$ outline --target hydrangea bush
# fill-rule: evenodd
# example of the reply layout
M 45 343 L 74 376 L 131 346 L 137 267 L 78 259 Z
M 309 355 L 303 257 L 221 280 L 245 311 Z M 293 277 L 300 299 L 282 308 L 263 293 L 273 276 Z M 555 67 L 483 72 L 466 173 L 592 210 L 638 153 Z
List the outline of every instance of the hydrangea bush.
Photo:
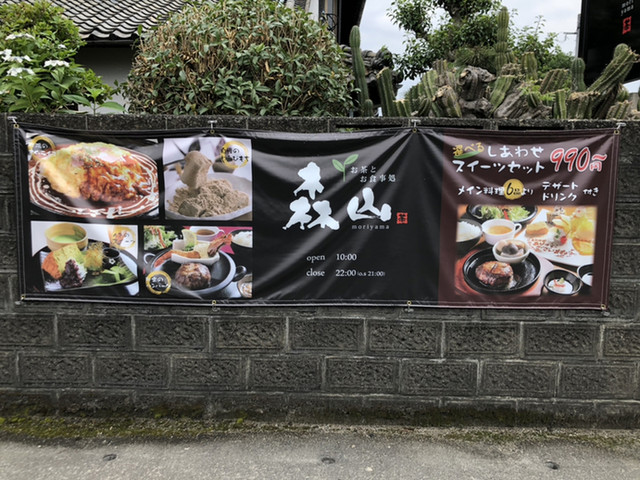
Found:
M 74 110 L 79 105 L 95 108 L 99 106 L 122 109 L 118 104 L 106 101 L 114 94 L 114 89 L 103 83 L 95 73 L 75 63 L 73 59 L 79 47 L 83 45 L 78 29 L 72 21 L 64 17 L 62 9 L 53 6 L 46 1 L 38 0 L 32 5 L 26 3 L 0 6 L 0 100 L 0 110 L 11 112 L 52 112 Z

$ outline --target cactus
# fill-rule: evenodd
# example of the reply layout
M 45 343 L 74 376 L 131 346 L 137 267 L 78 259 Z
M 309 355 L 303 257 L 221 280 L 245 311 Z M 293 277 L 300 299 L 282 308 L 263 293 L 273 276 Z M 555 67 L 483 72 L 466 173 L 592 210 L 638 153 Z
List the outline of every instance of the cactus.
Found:
M 392 76 L 391 70 L 387 67 L 384 67 L 377 75 L 377 81 L 381 102 L 382 111 L 384 116 L 393 117 L 398 116 L 398 114 L 395 103 L 395 95 L 393 87 Z
M 427 116 L 429 113 L 431 101 L 430 96 L 428 98 L 424 85 L 420 82 L 410 88 L 405 97 L 405 98 L 409 103 L 410 114 L 413 116 Z
M 501 104 L 512 86 L 516 78 L 515 76 L 511 75 L 501 75 L 495 80 L 489 100 L 496 110 Z
M 568 74 L 567 70 L 563 69 L 552 69 L 545 75 L 540 86 L 540 93 L 544 95 L 545 94 L 561 89 L 564 85 L 567 78 Z
M 439 88 L 435 96 L 434 104 L 435 102 L 444 113 L 446 117 L 453 118 L 461 118 L 462 114 L 460 106 L 458 102 L 458 96 L 453 88 L 448 85 Z
M 568 118 L 577 119 L 587 119 L 591 117 L 592 106 L 594 97 L 599 95 L 591 92 L 584 91 L 586 92 L 572 92 L 567 99 L 567 114 Z
M 431 110 L 432 96 L 427 94 L 426 88 L 422 81 L 415 85 L 411 88 L 408 95 L 411 96 L 412 105 L 411 107 L 413 115 L 414 111 L 416 116 L 427 116 Z
M 438 89 L 438 85 L 437 83 L 438 79 L 438 75 L 435 70 L 431 70 L 424 74 L 421 80 L 421 83 L 425 90 L 425 92 L 429 98 L 433 98 Z
M 554 93 L 554 98 L 552 110 L 552 114 L 553 118 L 558 119 L 565 119 L 568 117 L 567 106 L 567 90 L 559 90 Z
M 627 100 L 621 102 L 617 102 L 609 108 L 606 117 L 608 119 L 624 119 L 628 117 L 632 110 L 631 106 L 631 102 Z
M 512 75 L 518 77 L 522 76 L 522 68 L 520 64 L 516 63 L 506 63 L 501 69 L 499 74 L 502 75 Z
M 497 20 L 498 31 L 497 29 L 497 42 L 507 42 L 509 33 L 509 13 L 507 7 L 502 7 L 498 13 Z
M 420 96 L 420 83 L 410 88 L 406 95 L 405 94 L 405 99 L 409 104 L 410 111 L 413 112 L 417 111 L 419 107 L 421 97 Z
M 406 100 L 395 100 L 394 103 L 397 116 L 404 117 L 410 117 L 411 115 L 411 111 L 409 102 Z
M 508 63 L 508 59 L 506 54 L 502 52 L 497 52 L 495 58 L 495 67 L 497 72 L 501 71 L 504 65 Z
M 509 28 L 509 15 L 507 7 L 502 7 L 498 13 L 497 20 L 497 40 L 495 46 L 495 57 L 494 61 L 496 72 L 501 72 L 502 67 L 507 64 L 514 62 L 515 57 L 509 48 L 508 42 Z
M 448 85 L 454 88 L 456 84 L 457 80 L 453 71 L 450 70 L 448 61 L 440 59 L 434 61 L 433 67 L 437 74 L 437 83 L 438 87 Z
M 584 74 L 586 66 L 584 60 L 579 57 L 575 57 L 571 65 L 570 70 L 572 82 L 572 90 L 577 92 L 581 92 L 586 90 L 586 85 L 584 79 Z
M 535 109 L 539 107 L 543 104 L 540 92 L 539 91 L 531 90 L 526 93 L 527 104 L 533 109 Z
M 527 101 L 527 93 L 526 89 L 519 86 L 509 94 L 495 110 L 494 115 L 495 118 L 518 118 L 528 111 L 529 107 Z
M 426 97 L 431 103 L 431 109 L 436 117 L 440 117 L 444 115 L 438 104 L 433 101 L 437 92 L 438 88 L 437 83 L 438 75 L 435 70 L 431 70 L 424 74 L 421 80 L 421 85 L 424 89 Z
M 369 98 L 368 86 L 366 80 L 366 76 L 365 67 L 360 48 L 360 32 L 359 27 L 356 25 L 352 27 L 350 34 L 350 43 L 352 56 L 352 60 L 355 82 L 358 92 L 358 104 L 360 108 L 361 115 L 366 116 L 371 116 L 373 111 L 371 107 L 371 115 L 368 115 L 364 112 L 365 108 L 369 110 L 368 106 L 365 107 L 365 103 Z
M 416 116 L 423 117 L 424 117 L 428 116 L 431 109 L 432 104 L 431 100 L 425 97 L 421 97 L 421 99 L 416 112 Z
M 526 52 L 516 64 L 505 40 L 505 31 L 508 27 L 508 14 L 505 8 L 500 11 L 500 32 L 494 48 L 494 61 L 501 66 L 496 77 L 482 77 L 479 69 L 469 66 L 463 69 L 457 78 L 445 59 L 434 62 L 434 69 L 427 72 L 413 91 L 406 97 L 406 104 L 411 115 L 463 118 L 521 118 L 525 119 L 553 117 L 557 119 L 624 118 L 640 119 L 639 94 L 630 95 L 621 83 L 627 75 L 634 63 L 640 59 L 628 46 L 621 44 L 616 48 L 612 60 L 594 84 L 587 88 L 584 82 L 584 61 L 578 58 L 573 61 L 570 69 L 552 69 L 541 80 L 537 70 L 537 60 L 534 53 Z M 405 104 L 396 103 L 395 108 L 403 114 Z
M 617 84 L 614 88 L 599 92 L 593 92 L 599 95 L 593 98 L 592 107 L 592 114 L 590 118 L 597 119 L 605 119 L 610 107 L 616 103 L 620 88 L 623 88 L 622 84 Z
M 528 80 L 537 80 L 538 76 L 537 70 L 538 66 L 537 60 L 533 52 L 527 52 L 523 54 L 521 61 L 522 68 L 525 74 L 525 78 Z
M 587 89 L 587 91 L 600 93 L 599 98 L 593 102 L 593 118 L 606 118 L 609 110 L 615 103 L 622 87 L 622 83 L 635 63 L 637 62 L 640 57 L 625 44 L 620 44 L 615 48 L 613 57 L 611 61 L 604 69 L 600 76 Z
M 374 106 L 373 101 L 369 98 L 367 98 L 362 105 L 361 110 L 362 115 L 366 117 L 369 117 L 374 116 Z
M 445 75 L 448 70 L 448 61 L 443 59 L 438 59 L 434 61 L 433 69 L 437 72 L 438 76 L 441 77 Z
M 622 86 L 619 90 L 616 99 L 617 102 L 623 102 L 629 100 L 630 96 L 630 92 L 628 91 L 626 87 Z
M 602 92 L 610 89 L 622 83 L 635 63 L 637 62 L 640 57 L 625 44 L 620 44 L 615 48 L 613 57 L 610 63 L 606 66 L 601 74 L 587 90 L 590 91 L 598 91 Z

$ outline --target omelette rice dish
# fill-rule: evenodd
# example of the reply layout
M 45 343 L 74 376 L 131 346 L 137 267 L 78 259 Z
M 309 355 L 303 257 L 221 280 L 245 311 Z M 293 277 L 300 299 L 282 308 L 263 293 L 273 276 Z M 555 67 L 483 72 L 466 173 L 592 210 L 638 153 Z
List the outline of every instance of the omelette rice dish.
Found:
M 94 143 L 79 143 L 63 147 L 38 160 L 40 175 L 46 179 L 53 190 L 71 199 L 83 199 L 94 202 L 117 203 L 137 200 L 139 197 L 151 194 L 153 189 L 152 180 L 131 151 L 110 144 L 98 142 Z

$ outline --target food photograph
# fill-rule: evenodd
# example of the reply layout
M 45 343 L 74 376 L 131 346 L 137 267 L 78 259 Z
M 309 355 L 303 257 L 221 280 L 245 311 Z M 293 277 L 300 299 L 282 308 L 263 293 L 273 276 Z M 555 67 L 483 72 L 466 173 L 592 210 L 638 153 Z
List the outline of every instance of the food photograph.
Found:
M 56 144 L 50 137 L 36 137 L 31 143 L 28 171 L 30 200 L 33 207 L 49 213 L 78 218 L 121 219 L 133 217 L 157 215 L 159 203 L 158 169 L 154 160 L 143 153 L 104 142 L 72 143 Z
M 161 225 L 144 225 L 144 240 L 145 284 L 149 294 L 198 299 L 233 299 L 252 298 L 252 264 L 253 232 L 251 228 L 245 227 L 194 226 L 172 227 Z
M 182 220 L 212 220 L 216 221 L 239 220 L 252 220 L 252 212 L 251 146 L 249 140 L 236 140 L 217 137 L 185 138 L 166 139 L 163 152 L 165 195 L 165 210 L 167 218 Z
M 31 225 L 32 231 L 32 254 L 33 264 L 40 274 L 30 279 L 37 291 L 75 294 L 129 296 L 137 295 L 139 289 L 137 271 L 135 229 L 127 226 L 62 222 L 33 221 Z M 121 238 L 121 234 L 126 234 L 128 238 L 125 246 L 112 241 Z
M 458 293 L 466 295 L 514 296 L 558 298 L 589 294 L 594 281 L 593 272 L 597 209 L 592 206 L 561 207 L 557 206 L 470 205 L 459 207 L 456 233 L 457 259 L 455 270 L 455 286 Z

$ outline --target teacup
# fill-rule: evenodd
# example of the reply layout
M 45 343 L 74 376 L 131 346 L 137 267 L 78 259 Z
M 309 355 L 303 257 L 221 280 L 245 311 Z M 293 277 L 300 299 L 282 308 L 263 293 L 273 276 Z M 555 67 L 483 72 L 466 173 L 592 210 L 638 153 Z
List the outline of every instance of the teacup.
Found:
M 120 253 L 116 248 L 108 247 L 103 249 L 103 268 L 108 269 L 116 265 L 119 261 Z
M 80 225 L 72 223 L 57 223 L 48 228 L 45 232 L 46 241 L 49 248 L 52 251 L 60 249 L 70 244 L 76 244 L 81 251 L 88 246 L 88 240 L 87 231 Z
M 493 219 L 487 221 L 482 224 L 482 230 L 484 234 L 485 240 L 489 245 L 494 245 L 501 240 L 506 239 L 513 238 L 518 231 L 522 228 L 522 225 L 506 219 Z

